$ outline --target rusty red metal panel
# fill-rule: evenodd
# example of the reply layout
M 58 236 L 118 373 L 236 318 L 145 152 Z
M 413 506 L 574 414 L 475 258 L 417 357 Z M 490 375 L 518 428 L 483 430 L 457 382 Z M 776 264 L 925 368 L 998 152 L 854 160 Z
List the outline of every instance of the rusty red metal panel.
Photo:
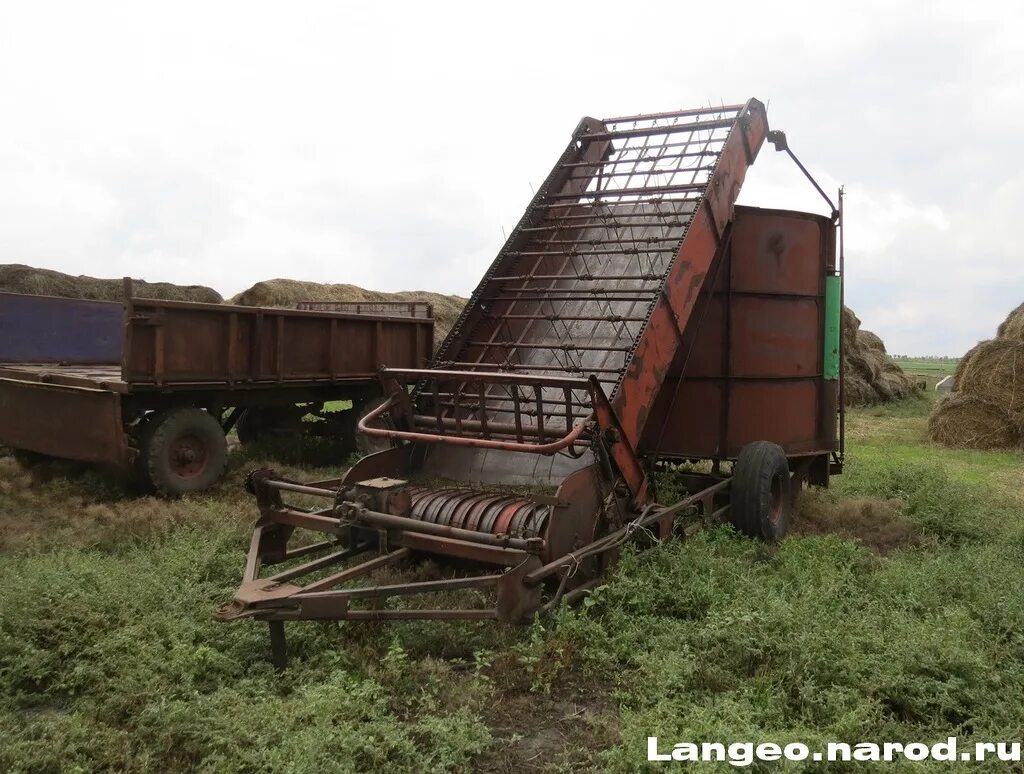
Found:
M 433 318 L 353 314 L 155 301 L 133 299 L 124 365 L 125 380 L 134 386 L 191 383 L 279 382 L 374 379 L 382 366 L 423 367 L 428 363 L 432 347 Z
M 774 440 L 792 456 L 835 449 L 835 385 L 821 378 L 824 326 L 824 275 L 832 264 L 833 226 L 829 219 L 809 214 L 737 206 L 728 244 L 697 322 L 694 341 L 685 358 L 677 358 L 654 405 L 641 441 L 641 452 L 669 457 L 735 457 L 744 444 L 757 440 Z
M 62 458 L 91 462 L 107 463 L 122 467 L 128 466 L 128 448 L 122 421 L 120 395 L 114 392 L 57 385 L 24 382 L 0 377 L 0 444 Z

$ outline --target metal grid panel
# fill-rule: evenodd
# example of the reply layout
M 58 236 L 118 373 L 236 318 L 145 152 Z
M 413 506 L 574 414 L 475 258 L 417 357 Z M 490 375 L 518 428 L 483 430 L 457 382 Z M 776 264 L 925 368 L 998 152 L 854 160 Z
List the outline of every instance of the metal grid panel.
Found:
M 542 191 L 475 296 L 465 334 L 443 351 L 436 367 L 548 375 L 595 375 L 613 394 L 655 303 L 742 105 L 670 113 L 622 117 L 589 124 L 551 174 L 559 178 L 558 189 Z M 564 419 L 565 396 L 559 390 L 514 394 L 518 387 L 491 383 L 482 397 L 457 408 L 450 396 L 436 396 L 449 415 L 480 413 L 482 407 L 499 421 L 540 398 L 550 409 L 549 419 Z M 572 395 L 576 419 L 591 411 L 585 390 Z M 434 403 L 429 386 L 423 386 L 418 397 Z

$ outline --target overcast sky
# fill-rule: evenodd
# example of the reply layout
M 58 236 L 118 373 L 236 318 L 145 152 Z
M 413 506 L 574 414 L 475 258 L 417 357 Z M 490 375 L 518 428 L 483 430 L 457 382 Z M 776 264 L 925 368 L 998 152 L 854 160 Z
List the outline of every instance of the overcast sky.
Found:
M 73 273 L 211 285 L 227 297 L 261 279 L 276 277 L 351 283 L 382 290 L 420 289 L 469 294 L 584 114 L 599 117 L 762 99 L 773 127 L 785 130 L 796 153 L 830 192 L 842 182 L 847 190 L 847 301 L 896 353 L 957 355 L 993 329 L 1024 297 L 1024 263 L 1018 228 L 1024 213 L 1023 3 L 950 3 L 584 2 L 367 3 L 109 3 L 93 2 L 2 2 L 0 17 L 0 263 L 25 263 Z M 740 197 L 746 204 L 827 210 L 786 158 L 765 146 Z

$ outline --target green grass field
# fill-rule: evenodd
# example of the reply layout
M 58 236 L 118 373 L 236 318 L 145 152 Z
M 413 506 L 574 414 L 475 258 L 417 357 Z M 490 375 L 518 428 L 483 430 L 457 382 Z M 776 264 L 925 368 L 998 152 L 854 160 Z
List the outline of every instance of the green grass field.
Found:
M 269 668 L 266 627 L 250 622 L 215 624 L 211 615 L 236 587 L 255 510 L 238 483 L 244 471 L 262 462 L 241 451 L 232 455 L 230 476 L 210 494 L 174 502 L 125 497 L 114 482 L 95 472 L 55 463 L 24 472 L 9 458 L 0 458 L 0 766 L 3 771 L 404 771 L 643 770 L 647 735 L 676 740 L 862 741 L 1019 739 L 1024 715 L 1024 460 L 1021 455 L 941 450 L 926 444 L 923 427 L 931 396 L 849 413 L 847 470 L 829 491 L 808 492 L 798 504 L 793 536 L 775 548 L 738 536 L 724 525 L 644 552 L 627 551 L 607 582 L 582 604 L 520 629 L 480 624 L 295 624 L 289 629 L 294 664 L 282 677 Z M 329 468 L 286 468 L 295 477 L 328 475 Z

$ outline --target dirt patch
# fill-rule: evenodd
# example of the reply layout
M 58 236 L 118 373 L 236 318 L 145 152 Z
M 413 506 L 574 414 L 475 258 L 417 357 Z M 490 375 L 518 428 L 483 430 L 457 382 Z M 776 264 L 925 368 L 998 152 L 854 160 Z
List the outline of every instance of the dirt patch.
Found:
M 105 279 L 82 275 L 74 276 L 51 270 L 16 264 L 0 265 L 0 291 L 25 294 L 112 301 L 123 301 L 123 279 Z M 211 303 L 222 303 L 223 297 L 210 287 L 193 285 L 183 286 L 170 283 L 133 280 L 133 294 L 140 298 Z
M 900 512 L 902 505 L 901 500 L 864 497 L 833 499 L 823 490 L 812 489 L 803 491 L 795 500 L 791 534 L 804 536 L 826 534 L 835 534 L 856 540 L 878 554 L 885 554 L 897 549 L 921 544 L 921 536 L 911 523 L 903 519 Z
M 593 753 L 614 746 L 619 740 L 618 711 L 608 696 L 610 688 L 587 680 L 576 674 L 562 680 L 547 694 L 535 692 L 498 692 L 483 718 L 490 728 L 493 740 L 488 752 L 474 764 L 476 771 L 505 774 L 527 771 L 595 769 L 596 763 L 591 760 Z

